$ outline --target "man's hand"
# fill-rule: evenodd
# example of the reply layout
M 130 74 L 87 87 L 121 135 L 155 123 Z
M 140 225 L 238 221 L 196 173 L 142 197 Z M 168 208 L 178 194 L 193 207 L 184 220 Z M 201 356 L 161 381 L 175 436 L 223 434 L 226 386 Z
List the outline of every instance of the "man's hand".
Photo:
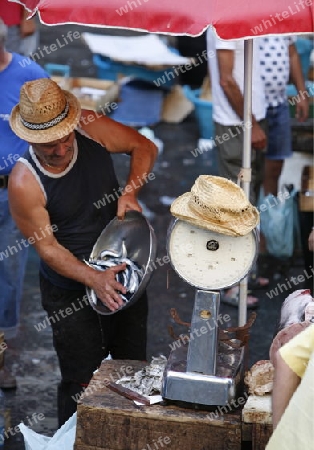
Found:
M 124 194 L 119 197 L 118 202 L 117 212 L 117 216 L 119 220 L 123 220 L 125 216 L 126 211 L 132 210 L 136 210 L 137 211 L 142 212 L 142 209 L 139 204 L 137 199 L 134 195 L 130 193 L 131 194 Z
M 303 98 L 298 101 L 296 105 L 296 118 L 299 122 L 303 122 L 307 120 L 309 113 L 309 102 L 308 98 Z
M 266 147 L 266 144 L 267 140 L 265 132 L 263 130 L 257 122 L 254 122 L 252 126 L 251 142 L 254 149 L 261 150 Z
M 124 263 L 108 269 L 104 271 L 100 271 L 96 270 L 90 287 L 94 290 L 96 295 L 109 310 L 114 312 L 120 308 L 124 303 L 121 297 L 118 292 L 121 292 L 122 294 L 126 294 L 126 288 L 116 280 L 116 274 L 126 269 L 126 264 Z

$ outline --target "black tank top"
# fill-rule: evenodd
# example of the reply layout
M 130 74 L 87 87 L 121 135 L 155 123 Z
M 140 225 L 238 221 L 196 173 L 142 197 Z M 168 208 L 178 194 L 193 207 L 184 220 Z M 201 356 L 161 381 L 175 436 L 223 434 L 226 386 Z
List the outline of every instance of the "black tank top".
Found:
M 31 147 L 19 161 L 27 165 L 38 181 L 46 198 L 46 206 L 57 241 L 80 260 L 88 259 L 94 244 L 105 226 L 115 217 L 117 208 L 117 199 L 119 195 L 119 187 L 111 156 L 105 148 L 83 133 L 83 131 L 75 130 L 76 140 L 74 144 L 74 156 L 68 167 L 61 174 L 53 174 L 45 170 L 40 164 Z M 83 288 L 82 284 L 61 276 L 50 268 L 42 259 L 40 265 L 40 270 L 44 277 L 57 286 L 69 289 L 76 289 Z

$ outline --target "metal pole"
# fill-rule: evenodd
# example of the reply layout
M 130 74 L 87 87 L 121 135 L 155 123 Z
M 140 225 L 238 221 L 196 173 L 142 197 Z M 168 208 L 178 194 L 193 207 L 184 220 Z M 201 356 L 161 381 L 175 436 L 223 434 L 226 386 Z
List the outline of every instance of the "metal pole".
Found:
M 253 56 L 253 39 L 244 40 L 244 138 L 242 160 L 242 165 L 244 175 L 244 179 L 242 182 L 242 188 L 249 199 L 250 190 L 251 172 L 249 172 L 249 176 L 247 179 L 247 169 L 251 169 L 251 126 L 248 126 L 248 123 L 251 123 L 252 111 L 252 78 Z M 240 282 L 240 297 L 238 313 L 238 322 L 239 326 L 243 326 L 247 320 L 247 278 L 246 278 Z

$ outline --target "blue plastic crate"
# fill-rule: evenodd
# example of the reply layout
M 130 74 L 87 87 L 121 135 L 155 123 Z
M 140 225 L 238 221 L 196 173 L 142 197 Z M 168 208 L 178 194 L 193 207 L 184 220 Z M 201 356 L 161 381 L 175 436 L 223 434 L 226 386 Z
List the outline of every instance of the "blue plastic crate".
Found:
M 57 75 L 65 77 L 70 77 L 70 67 L 69 65 L 65 65 L 50 63 L 48 63 L 44 65 L 44 68 L 46 71 L 50 76 Z
M 288 84 L 286 87 L 286 93 L 288 97 L 291 97 L 298 96 L 299 93 L 298 92 L 296 88 L 293 84 Z M 314 82 L 312 81 L 307 80 L 305 83 L 306 88 L 308 93 L 308 97 L 314 97 Z
M 194 104 L 195 108 L 194 112 L 198 123 L 201 138 L 210 139 L 214 137 L 214 125 L 212 117 L 212 113 L 213 109 L 212 102 L 198 98 L 202 89 L 192 89 L 186 85 L 182 87 L 186 97 Z
M 113 111 L 110 117 L 117 121 L 130 126 L 136 127 L 151 126 L 156 124 L 161 121 L 161 117 L 163 98 L 163 91 L 146 81 L 135 79 L 126 84 L 122 84 L 120 91 L 119 97 L 121 101 L 117 109 Z
M 114 61 L 99 54 L 93 54 L 93 61 L 97 69 L 97 74 L 98 78 L 102 79 L 113 80 L 117 80 L 118 74 L 122 74 L 126 76 L 133 76 L 142 80 L 151 82 L 152 84 L 154 81 L 158 82 L 158 79 L 165 81 L 160 83 L 160 87 L 169 87 L 173 85 L 176 77 L 174 74 L 172 69 L 163 70 L 159 71 L 151 70 L 144 66 L 129 64 L 125 64 Z

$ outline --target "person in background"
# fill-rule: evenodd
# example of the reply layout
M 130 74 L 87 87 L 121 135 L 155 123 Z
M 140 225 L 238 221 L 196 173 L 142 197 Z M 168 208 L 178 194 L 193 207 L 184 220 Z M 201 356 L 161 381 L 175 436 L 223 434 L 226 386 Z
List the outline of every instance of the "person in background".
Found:
M 37 47 L 39 40 L 39 35 L 36 24 L 35 18 L 27 19 L 29 13 L 21 4 L 4 0 L 0 0 L 0 17 L 7 26 L 8 28 L 8 32 L 6 46 L 7 51 L 21 54 L 25 56 L 30 56 L 32 52 L 34 52 Z
M 226 41 L 218 39 L 213 30 L 210 27 L 207 31 L 207 53 L 214 56 L 208 57 L 208 65 L 212 87 L 213 117 L 215 128 L 217 148 L 218 170 L 219 175 L 236 183 L 242 166 L 243 138 L 244 102 L 243 94 L 244 90 L 244 40 Z M 253 109 L 251 135 L 252 151 L 251 156 L 252 178 L 250 196 L 251 203 L 255 205 L 263 178 L 264 156 L 267 141 L 266 136 L 266 104 L 263 80 L 260 75 L 259 62 L 259 48 L 257 43 L 254 39 L 252 94 L 253 98 L 252 105 Z M 221 298 L 222 302 L 237 307 L 239 300 L 239 287 L 235 286 L 224 293 Z M 268 279 L 257 276 L 257 270 L 251 273 L 249 281 L 255 288 L 268 286 Z M 258 298 L 248 295 L 247 304 L 250 309 L 257 306 Z
M 60 426 L 76 411 L 78 395 L 89 382 L 94 372 L 109 354 L 115 359 L 146 360 L 146 343 L 148 306 L 146 292 L 129 308 L 117 311 L 124 304 L 120 294 L 126 294 L 125 287 L 117 281 L 116 274 L 126 268 L 124 263 L 103 271 L 95 270 L 83 261 L 88 260 L 94 244 L 105 227 L 115 216 L 123 220 L 127 210 L 141 211 L 137 196 L 152 168 L 158 153 L 156 145 L 136 131 L 95 112 L 81 109 L 78 99 L 71 93 L 61 89 L 53 80 L 41 79 L 22 85 L 19 102 L 12 111 L 10 118 L 11 127 L 16 134 L 30 143 L 30 148 L 16 164 L 9 179 L 9 196 L 11 212 L 24 236 L 35 241 L 34 245 L 40 257 L 40 285 L 42 304 L 51 319 L 54 346 L 58 355 L 61 373 L 61 381 L 58 393 L 58 413 Z M 125 189 L 119 188 L 111 155 L 117 153 L 125 153 L 130 155 L 129 175 Z M 94 290 L 97 297 L 115 314 L 99 315 L 89 304 L 86 294 L 86 285 Z M 99 200 L 108 196 L 109 200 L 100 208 L 95 206 Z M 67 311 L 70 307 L 71 312 L 55 319 L 57 311 Z M 33 239 L 36 231 L 41 239 Z
M 27 256 L 27 248 L 20 245 L 22 237 L 9 211 L 8 194 L 8 182 L 11 171 L 19 157 L 26 151 L 28 144 L 13 133 L 9 124 L 9 117 L 13 107 L 19 99 L 20 89 L 24 82 L 49 76 L 39 65 L 32 61 L 24 67 L 20 63 L 24 57 L 15 53 L 8 52 L 5 47 L 7 32 L 7 27 L 0 18 L 0 136 L 1 140 L 0 153 L 0 273 L 0 331 L 4 332 L 4 336 L 10 348 L 10 339 L 16 338 L 18 330 L 23 282 Z M 5 366 L 0 371 L 0 388 L 13 388 L 17 385 L 15 378 Z
M 260 51 L 260 65 L 261 75 L 265 85 L 265 90 L 267 106 L 267 111 L 266 115 L 268 130 L 268 141 L 267 150 L 265 156 L 265 167 L 263 185 L 264 195 L 271 194 L 277 197 L 278 191 L 278 183 L 282 170 L 285 159 L 292 156 L 292 143 L 289 106 L 286 89 L 290 77 L 296 88 L 298 93 L 306 92 L 305 82 L 303 77 L 301 63 L 293 39 L 286 36 L 267 36 L 258 39 Z M 296 117 L 298 121 L 303 122 L 308 118 L 309 110 L 309 104 L 308 97 L 300 95 L 296 106 Z
M 212 87 L 213 103 L 213 118 L 215 125 L 215 132 L 217 136 L 224 137 L 217 141 L 218 150 L 217 154 L 219 175 L 237 182 L 238 177 L 242 164 L 243 140 L 244 100 L 243 94 L 244 90 L 244 40 L 228 41 L 218 39 L 213 30 L 210 27 L 207 31 L 207 53 L 214 55 L 208 58 L 208 65 Z M 255 204 L 263 178 L 264 152 L 266 148 L 266 102 L 263 81 L 260 74 L 259 63 L 259 47 L 254 39 L 253 55 L 252 106 L 253 110 L 252 119 L 252 177 L 250 197 L 251 203 Z
M 313 253 L 314 249 L 314 195 L 313 197 L 314 170 L 314 166 L 304 166 L 301 178 L 301 185 L 299 195 L 299 205 L 298 205 L 301 245 L 303 256 L 305 270 L 307 274 L 312 274 L 312 276 L 307 276 L 303 286 L 305 289 L 309 289 L 314 293 L 313 269 L 314 265 Z
M 314 363 L 314 324 L 310 324 L 307 328 L 295 336 L 278 350 L 275 357 L 275 371 L 272 395 L 272 418 L 274 431 L 265 450 L 276 450 L 279 448 L 284 448 L 288 450 L 302 450 L 306 448 L 312 448 L 313 444 L 313 410 L 314 392 L 313 385 Z

